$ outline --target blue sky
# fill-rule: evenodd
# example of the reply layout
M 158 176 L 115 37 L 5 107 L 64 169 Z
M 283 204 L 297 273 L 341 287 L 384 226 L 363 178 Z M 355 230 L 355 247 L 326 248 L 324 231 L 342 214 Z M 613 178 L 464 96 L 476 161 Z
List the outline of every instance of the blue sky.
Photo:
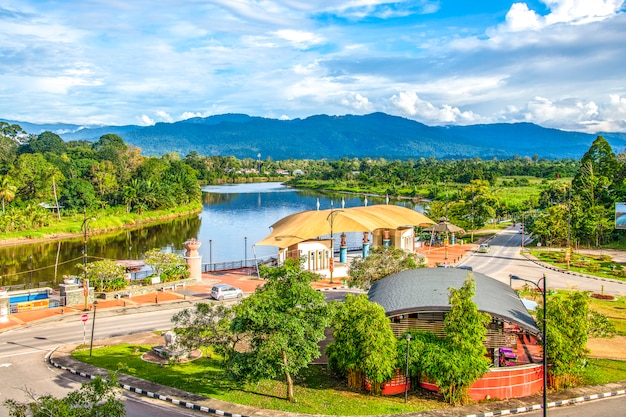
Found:
M 426 0 L 406 1 L 364 0 L 191 0 L 164 1 L 129 0 L 0 0 L 0 118 L 40 123 L 57 122 L 116 125 L 170 122 L 197 116 L 233 113 L 284 119 L 302 118 L 317 114 L 339 115 L 384 112 L 432 125 L 460 125 L 503 122 L 532 122 L 547 127 L 595 133 L 601 131 L 626 131 L 626 7 L 623 0 L 537 0 L 516 2 L 504 0 Z

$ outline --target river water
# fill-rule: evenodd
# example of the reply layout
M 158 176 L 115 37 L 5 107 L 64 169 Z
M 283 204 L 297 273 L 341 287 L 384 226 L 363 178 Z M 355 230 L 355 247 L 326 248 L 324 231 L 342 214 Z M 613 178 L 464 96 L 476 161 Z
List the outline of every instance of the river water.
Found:
M 360 206 L 368 204 L 385 204 L 385 200 L 369 196 L 345 194 L 329 194 L 291 188 L 278 183 L 251 183 L 245 184 L 210 186 L 203 187 L 203 208 L 200 214 L 162 224 L 138 228 L 108 235 L 94 235 L 87 238 L 87 262 L 103 259 L 124 260 L 142 259 L 143 253 L 154 248 L 184 254 L 183 243 L 192 237 L 203 243 L 199 250 L 203 263 L 221 263 L 249 259 L 248 264 L 254 264 L 254 260 L 276 255 L 277 247 L 254 245 L 270 233 L 272 224 L 289 214 L 309 210 L 322 209 L 334 208 Z M 59 240 L 42 243 L 0 248 L 0 287 L 24 284 L 27 288 L 45 284 L 53 287 L 62 281 L 64 275 L 81 275 L 77 265 L 83 263 L 83 237 Z M 359 246 L 362 234 L 348 234 L 348 247 Z M 422 211 L 410 201 L 392 202 Z

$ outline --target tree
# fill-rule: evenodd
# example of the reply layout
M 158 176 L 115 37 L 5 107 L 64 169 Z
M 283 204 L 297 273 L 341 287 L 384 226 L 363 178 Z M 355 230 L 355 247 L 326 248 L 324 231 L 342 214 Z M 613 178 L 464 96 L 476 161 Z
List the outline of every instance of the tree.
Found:
M 156 248 L 148 251 L 144 255 L 145 263 L 153 268 L 154 275 L 158 277 L 164 282 L 165 282 L 187 278 L 190 275 L 186 264 L 183 258 L 178 254 L 163 252 Z
M 5 214 L 5 203 L 11 202 L 15 196 L 17 188 L 14 184 L 12 184 L 8 175 L 4 175 L 0 177 L 0 197 L 2 200 L 2 213 Z
M 613 184 L 613 180 L 619 172 L 619 162 L 610 145 L 603 136 L 598 136 L 594 141 L 589 149 L 583 156 L 580 162 L 580 169 L 572 181 L 572 188 L 573 192 L 583 197 L 582 201 L 585 201 L 585 208 L 600 205 L 606 208 L 611 208 L 614 202 L 610 194 L 612 192 L 622 184 Z
M 231 330 L 231 326 L 234 315 L 232 309 L 221 304 L 216 306 L 211 304 L 201 303 L 195 305 L 195 309 L 185 309 L 173 316 L 172 321 L 175 325 L 174 331 L 179 337 L 179 342 L 182 346 L 190 349 L 194 349 L 203 346 L 208 346 L 212 347 L 216 353 L 223 355 L 225 361 L 227 361 L 233 356 L 236 346 L 240 339 L 239 335 Z
M 63 180 L 62 175 L 55 166 L 48 162 L 42 154 L 22 154 L 17 160 L 15 165 L 10 175 L 17 182 L 18 192 L 23 201 L 35 199 L 45 200 L 46 199 L 52 199 L 53 195 L 52 191 L 52 178 L 55 177 L 59 183 Z
M 87 273 L 87 277 L 94 286 L 96 291 L 105 291 L 118 290 L 124 288 L 128 285 L 125 274 L 125 267 L 111 260 L 101 260 L 85 264 L 87 265 L 79 264 L 76 266 Z
M 494 196 L 490 190 L 488 182 L 483 180 L 473 180 L 470 185 L 464 188 L 461 192 L 461 201 L 455 202 L 450 205 L 449 212 L 449 217 L 453 223 L 472 231 L 482 227 L 490 220 L 496 217 L 496 209 L 499 205 L 498 199 Z
M 551 385 L 557 388 L 569 387 L 578 384 L 586 366 L 589 352 L 586 346 L 589 336 L 602 337 L 611 337 L 615 334 L 613 326 L 607 325 L 606 317 L 590 309 L 588 295 L 579 291 L 572 291 L 563 295 L 550 297 L 547 301 L 547 347 L 546 351 L 548 360 Z M 545 310 L 541 306 L 537 310 L 538 322 L 542 322 Z
M 91 181 L 101 200 L 104 201 L 119 188 L 115 168 L 112 162 L 107 160 L 95 163 L 90 166 Z
M 382 306 L 370 302 L 365 294 L 356 295 L 348 294 L 344 302 L 335 304 L 331 325 L 333 329 L 333 340 L 326 349 L 330 367 L 347 377 L 349 389 L 362 389 L 366 377 L 370 381 L 373 393 L 381 393 L 382 383 L 393 377 L 396 366 L 396 340 Z
M 10 399 L 5 401 L 4 405 L 9 411 L 9 417 L 48 417 L 52 416 L 73 417 L 101 416 L 114 417 L 122 417 L 126 415 L 124 403 L 121 398 L 121 391 L 117 379 L 117 374 L 109 373 L 108 381 L 99 376 L 81 386 L 79 390 L 70 393 L 65 397 L 61 399 L 48 395 L 37 397 L 31 392 L 27 392 L 33 402 L 23 403 Z
M 458 289 L 450 288 L 449 300 L 451 307 L 444 320 L 445 337 L 440 339 L 429 336 L 425 337 L 420 332 L 416 336 L 416 348 L 421 350 L 418 355 L 419 365 L 412 368 L 438 386 L 445 400 L 454 405 L 463 404 L 469 401 L 468 391 L 472 384 L 488 371 L 490 361 L 486 356 L 485 342 L 487 333 L 487 324 L 492 320 L 488 314 L 479 312 L 477 307 L 473 300 L 475 292 L 475 281 L 470 273 L 463 286 Z
M 310 284 L 312 280 L 319 278 L 316 274 L 301 270 L 298 262 L 290 260 L 280 267 L 261 267 L 261 276 L 268 280 L 264 286 L 257 288 L 255 293 L 234 307 L 235 315 L 232 326 L 233 331 L 244 334 L 249 342 L 249 351 L 235 353 L 231 365 L 231 371 L 236 378 L 255 381 L 264 378 L 274 378 L 281 375 L 285 378 L 288 400 L 294 402 L 294 377 L 314 359 L 320 356 L 318 342 L 324 339 L 324 331 L 329 322 L 329 313 L 324 294 L 313 289 Z
M 95 190 L 90 182 L 82 178 L 72 178 L 65 181 L 61 194 L 60 202 L 66 209 L 73 210 L 81 210 L 84 208 L 94 208 L 98 202 Z
M 426 266 L 425 259 L 412 252 L 406 252 L 400 249 L 385 247 L 376 247 L 371 249 L 369 255 L 365 258 L 360 258 L 354 259 L 350 265 L 348 273 L 350 278 L 349 284 L 366 290 L 370 288 L 373 283 L 385 277 L 402 271 Z
M 44 154 L 49 152 L 53 154 L 60 155 L 66 152 L 67 146 L 65 142 L 61 137 L 54 133 L 49 131 L 45 131 L 39 135 L 31 138 L 28 144 L 28 151 L 31 153 L 39 153 Z

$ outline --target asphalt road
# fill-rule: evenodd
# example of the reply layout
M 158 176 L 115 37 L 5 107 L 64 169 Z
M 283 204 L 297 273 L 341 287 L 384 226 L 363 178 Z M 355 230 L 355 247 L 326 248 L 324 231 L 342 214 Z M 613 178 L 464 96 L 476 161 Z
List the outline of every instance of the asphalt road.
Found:
M 49 366 L 45 360 L 46 354 L 57 346 L 72 343 L 82 343 L 84 333 L 80 315 L 65 315 L 53 321 L 37 323 L 0 334 L 0 403 L 10 398 L 22 401 L 28 400 L 27 390 L 38 395 L 49 394 L 59 397 L 79 388 L 84 379 Z M 522 235 L 515 229 L 507 229 L 490 241 L 491 251 L 486 254 L 474 254 L 465 258 L 463 264 L 472 266 L 475 271 L 480 272 L 509 284 L 509 274 L 536 281 L 546 273 L 548 288 L 574 288 L 599 292 L 604 285 L 604 292 L 617 294 L 626 292 L 626 285 L 618 284 L 565 274 L 545 269 L 522 256 L 520 252 Z M 126 309 L 122 311 L 104 310 L 97 312 L 94 339 L 98 339 L 150 331 L 167 329 L 171 327 L 171 317 L 177 312 L 192 305 L 191 301 L 185 303 Z M 205 414 L 144 398 L 131 393 L 125 393 L 124 398 L 127 408 L 127 415 L 132 417 L 147 416 L 188 416 Z M 549 415 L 578 417 L 584 415 L 572 413 L 582 409 L 585 417 L 616 415 L 611 409 L 625 409 L 626 397 L 614 398 L 549 410 Z M 326 296 L 330 299 L 341 299 L 346 293 L 329 291 Z M 86 327 L 87 342 L 91 338 L 91 320 Z M 8 416 L 6 409 L 0 406 L 0 417 Z
M 7 399 L 28 400 L 27 390 L 38 395 L 51 394 L 60 398 L 79 388 L 87 380 L 47 365 L 45 358 L 46 354 L 57 346 L 72 343 L 83 343 L 83 326 L 79 315 L 67 315 L 58 320 L 35 324 L 0 334 L 0 404 Z M 94 339 L 98 339 L 155 330 L 171 328 L 171 316 L 191 304 L 184 304 L 168 310 L 164 304 L 158 309 L 129 309 L 123 314 L 112 310 L 97 312 Z M 127 408 L 127 416 L 133 417 L 150 416 L 179 416 L 206 415 L 162 402 L 146 401 L 143 397 L 130 393 L 124 393 L 124 398 Z M 91 332 L 91 320 L 87 327 L 87 343 L 89 343 Z M 0 416 L 7 416 L 7 410 L 0 406 Z
M 515 275 L 531 281 L 538 282 L 545 274 L 548 289 L 577 289 L 583 291 L 601 292 L 618 295 L 626 293 L 626 283 L 599 279 L 558 272 L 541 266 L 521 254 L 522 235 L 517 228 L 511 227 L 496 235 L 490 242 L 490 253 L 474 253 L 464 258 L 461 265 L 469 265 L 476 271 L 509 284 L 509 275 Z M 514 288 L 521 287 L 526 283 L 521 281 L 513 281 Z

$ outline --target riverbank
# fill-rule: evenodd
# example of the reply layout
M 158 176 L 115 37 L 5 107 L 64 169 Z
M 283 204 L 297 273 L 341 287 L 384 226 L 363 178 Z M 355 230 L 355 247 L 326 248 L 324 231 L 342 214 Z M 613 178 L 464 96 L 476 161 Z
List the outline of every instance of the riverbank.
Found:
M 126 213 L 122 216 L 105 212 L 89 214 L 88 232 L 90 236 L 117 233 L 121 231 L 138 229 L 145 226 L 158 224 L 181 218 L 198 215 L 202 210 L 201 203 L 197 203 L 171 209 L 145 212 L 141 214 L 133 213 Z M 0 247 L 26 245 L 67 239 L 80 238 L 84 236 L 83 224 L 86 220 L 81 216 L 75 215 L 73 219 L 66 219 L 62 229 L 57 224 L 32 231 L 25 231 L 18 233 L 0 233 Z

